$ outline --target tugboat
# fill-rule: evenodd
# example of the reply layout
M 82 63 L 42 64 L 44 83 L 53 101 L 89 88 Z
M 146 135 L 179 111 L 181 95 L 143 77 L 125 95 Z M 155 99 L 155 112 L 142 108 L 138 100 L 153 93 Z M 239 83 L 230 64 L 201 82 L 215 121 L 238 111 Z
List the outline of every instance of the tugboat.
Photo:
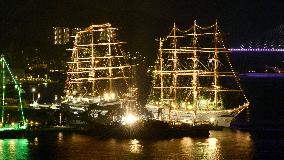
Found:
M 219 29 L 217 21 L 213 25 L 206 27 L 198 26 L 195 20 L 193 26 L 186 30 L 182 30 L 174 24 L 170 33 L 164 38 L 159 38 L 158 58 L 153 69 L 153 86 L 146 107 L 154 116 L 154 119 L 171 123 L 178 123 L 191 125 L 202 124 L 213 124 L 214 126 L 229 127 L 231 122 L 238 114 L 249 106 L 249 102 L 240 84 L 237 74 L 234 70 L 228 54 L 228 50 L 224 46 L 222 35 Z

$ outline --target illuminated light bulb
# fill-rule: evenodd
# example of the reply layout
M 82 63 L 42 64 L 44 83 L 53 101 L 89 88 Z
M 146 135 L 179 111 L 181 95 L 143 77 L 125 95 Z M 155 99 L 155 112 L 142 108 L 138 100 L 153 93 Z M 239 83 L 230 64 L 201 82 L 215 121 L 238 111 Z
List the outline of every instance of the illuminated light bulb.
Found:
M 138 119 L 138 117 L 132 114 L 130 114 L 126 115 L 123 119 L 123 122 L 128 125 L 131 125 L 135 123 Z
M 104 99 L 108 100 L 109 98 L 109 94 L 107 93 L 104 94 Z
M 210 123 L 213 123 L 215 120 L 215 118 L 211 117 L 210 119 Z
M 111 93 L 110 96 L 111 99 L 115 99 L 115 94 L 113 93 Z

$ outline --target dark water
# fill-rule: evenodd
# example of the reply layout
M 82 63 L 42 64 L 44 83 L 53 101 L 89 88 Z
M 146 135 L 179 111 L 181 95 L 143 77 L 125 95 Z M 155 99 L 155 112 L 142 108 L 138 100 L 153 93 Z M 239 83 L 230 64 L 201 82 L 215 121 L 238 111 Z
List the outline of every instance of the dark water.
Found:
M 134 139 L 126 140 L 120 140 L 112 139 L 102 140 L 87 136 L 76 134 L 66 134 L 60 133 L 49 136 L 36 137 L 33 139 L 12 139 L 0 140 L 0 156 L 3 159 L 249 159 L 253 158 L 255 150 L 255 145 L 249 133 L 245 132 L 228 130 L 220 132 L 221 131 L 211 132 L 210 138 L 191 138 L 187 137 L 179 139 L 163 140 L 143 140 L 143 141 Z
M 273 73 L 272 76 L 262 77 L 252 77 L 242 78 L 243 89 L 244 89 L 249 100 L 251 104 L 249 109 L 251 124 L 253 127 L 278 128 L 284 129 L 284 77 L 275 77 Z
M 108 139 L 98 139 L 93 137 L 77 134 L 64 134 L 60 132 L 55 134 L 36 137 L 29 139 L 10 139 L 0 140 L 0 159 L 63 159 L 135 159 L 163 159 L 167 160 L 172 159 L 214 159 L 212 160 L 225 159 L 283 159 L 284 140 L 271 137 L 269 139 L 259 136 L 237 130 L 227 129 L 223 131 L 212 131 L 209 138 L 192 138 L 186 137 L 177 139 L 163 140 L 142 140 L 130 139 L 126 140 Z

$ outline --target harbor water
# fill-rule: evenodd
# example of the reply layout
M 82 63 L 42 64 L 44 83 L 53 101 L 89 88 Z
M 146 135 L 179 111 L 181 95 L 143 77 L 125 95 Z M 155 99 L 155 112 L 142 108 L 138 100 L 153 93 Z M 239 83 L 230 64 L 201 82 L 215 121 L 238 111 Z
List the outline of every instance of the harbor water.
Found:
M 283 100 L 284 96 L 284 78 L 278 77 L 271 77 L 242 77 L 241 80 L 244 88 L 251 103 L 250 111 L 240 115 L 239 120 L 235 122 L 237 129 L 225 129 L 222 131 L 210 131 L 210 136 L 204 138 L 182 137 L 184 138 L 143 140 L 133 139 L 99 139 L 95 137 L 73 133 L 65 133 L 61 132 L 49 134 L 42 134 L 41 136 L 19 139 L 0 139 L 0 159 L 59 159 L 139 159 L 212 159 L 216 160 L 221 159 L 265 159 L 284 159 L 284 124 L 284 104 Z M 249 117 L 249 123 L 246 122 L 247 113 Z
M 1 159 L 63 159 L 116 159 L 162 159 L 166 160 L 175 159 L 213 159 L 215 160 L 222 159 L 283 159 L 284 157 L 282 152 L 284 145 L 284 139 L 280 140 L 274 137 L 266 138 L 256 136 L 248 132 L 244 132 L 237 130 L 226 129 L 222 131 L 211 131 L 210 137 L 206 138 L 193 138 L 187 137 L 175 139 L 161 140 L 146 140 L 128 139 L 124 140 L 112 139 L 98 139 L 93 137 L 77 134 L 72 134 L 58 133 L 50 135 L 44 135 L 30 139 L 8 139 L 0 140 L 0 155 Z

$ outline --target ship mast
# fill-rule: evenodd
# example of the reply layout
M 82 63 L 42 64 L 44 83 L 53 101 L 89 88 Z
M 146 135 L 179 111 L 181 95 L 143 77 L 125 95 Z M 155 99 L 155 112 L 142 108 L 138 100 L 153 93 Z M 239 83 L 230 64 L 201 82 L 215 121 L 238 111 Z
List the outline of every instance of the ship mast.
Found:
M 177 43 L 176 30 L 176 26 L 174 22 L 173 33 L 173 46 L 174 48 L 173 53 L 173 57 L 171 57 L 171 59 L 173 62 L 172 75 L 173 73 L 172 86 L 170 88 L 172 87 L 173 89 L 173 97 L 171 101 L 171 104 L 169 110 L 169 120 L 171 120 L 171 111 L 173 106 L 174 106 L 176 105 L 172 105 L 176 103 L 177 91 L 176 93 L 177 81 Z
M 105 99 L 112 99 L 123 95 L 127 92 L 128 88 L 128 82 L 129 74 L 131 71 L 130 65 L 127 63 L 127 59 L 124 52 L 121 47 L 120 44 L 125 42 L 119 42 L 115 33 L 116 28 L 112 28 L 110 23 L 99 25 L 92 25 L 84 30 L 77 33 L 75 39 L 74 45 L 72 51 L 73 51 L 71 61 L 67 62 L 68 66 L 67 78 L 66 83 L 66 88 L 69 93 L 75 93 L 70 97 L 90 96 L 90 95 L 94 97 L 103 95 Z M 118 92 L 117 96 L 114 92 Z M 77 99 L 80 101 L 80 98 Z
M 162 50 L 163 42 L 161 38 L 160 37 L 159 44 L 159 51 L 160 65 L 160 81 L 161 85 L 160 92 L 161 90 L 160 99 L 162 102 L 164 97 L 163 94 L 164 96 L 163 89 L 163 71 L 162 73 L 163 69 L 163 61 L 162 54 L 163 54 Z
M 177 43 L 176 30 L 176 26 L 174 22 L 174 30 L 172 31 L 174 31 L 173 35 L 174 33 L 173 37 L 174 35 L 173 39 L 174 49 L 173 66 L 173 86 L 174 96 L 173 101 L 176 101 L 177 94 L 176 90 L 177 82 Z
M 196 116 L 198 104 L 198 70 L 197 66 L 198 68 L 198 64 L 197 47 L 197 41 L 196 24 L 196 20 L 194 21 L 193 32 L 193 59 L 192 57 L 193 64 L 193 68 L 192 83 L 191 81 L 192 85 L 193 101 L 193 105 L 194 113 Z
M 223 100 L 227 102 L 226 100 L 231 98 L 232 94 L 242 102 L 243 100 L 239 93 L 244 93 L 243 92 L 233 69 L 221 36 L 218 26 L 218 22 L 208 27 L 198 26 L 195 19 L 193 26 L 186 30 L 182 30 L 177 27 L 175 23 L 168 36 L 159 39 L 159 62 L 156 62 L 153 81 L 153 88 L 151 96 L 153 96 L 148 107 L 153 113 L 157 113 L 157 117 L 159 118 L 160 113 L 159 109 L 161 109 L 160 104 L 167 106 L 165 110 L 168 114 L 166 118 L 170 121 L 171 119 L 171 112 L 175 112 L 177 121 L 180 117 L 177 115 L 186 113 L 185 118 L 190 111 L 190 114 L 194 113 L 190 118 L 195 122 L 201 120 L 204 114 L 211 113 L 222 113 L 219 111 L 228 110 L 227 112 L 231 112 L 231 109 L 237 107 L 241 109 L 248 106 L 248 102 L 241 107 L 236 100 L 229 105 L 224 103 L 225 108 L 218 105 Z M 154 100 L 159 99 L 158 102 Z M 247 101 L 246 97 L 243 98 Z
M 91 39 L 91 62 L 92 72 L 92 76 L 95 77 L 95 64 L 94 49 L 94 34 L 92 30 Z M 95 80 L 93 77 L 92 82 L 92 94 L 94 97 L 95 93 L 94 93 L 95 91 Z
M 107 56 L 109 56 L 108 62 L 109 74 L 109 92 L 111 93 L 113 92 L 113 88 L 112 73 L 113 75 L 112 70 L 112 62 L 111 47 L 111 35 L 108 34 L 108 43 L 109 41 L 108 46 L 108 52 Z M 109 34 L 112 34 L 111 30 L 109 30 L 107 31 L 111 33 Z
M 214 102 L 216 109 L 218 106 L 218 90 L 220 87 L 218 85 L 218 51 L 217 47 L 218 43 L 218 28 L 217 19 L 216 22 L 215 26 L 214 41 L 214 59 L 213 57 L 214 65 Z

